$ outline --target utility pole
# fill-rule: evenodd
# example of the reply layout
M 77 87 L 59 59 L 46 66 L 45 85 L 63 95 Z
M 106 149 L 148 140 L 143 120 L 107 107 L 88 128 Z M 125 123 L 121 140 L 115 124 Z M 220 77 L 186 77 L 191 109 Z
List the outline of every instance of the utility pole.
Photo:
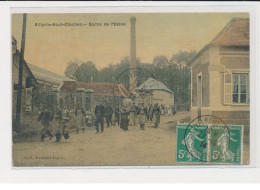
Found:
M 129 83 L 130 81 L 129 89 L 130 93 L 136 93 L 137 81 L 136 64 L 136 19 L 135 17 L 131 17 L 130 19 L 131 25 L 130 43 L 130 76 Z
M 22 34 L 21 47 L 19 63 L 19 72 L 18 85 L 17 98 L 16 115 L 16 130 L 20 131 L 21 130 L 20 123 L 21 104 L 22 83 L 23 71 L 24 53 L 25 47 L 25 43 L 26 27 L 26 23 L 27 15 L 25 12 L 23 15 L 23 23 Z

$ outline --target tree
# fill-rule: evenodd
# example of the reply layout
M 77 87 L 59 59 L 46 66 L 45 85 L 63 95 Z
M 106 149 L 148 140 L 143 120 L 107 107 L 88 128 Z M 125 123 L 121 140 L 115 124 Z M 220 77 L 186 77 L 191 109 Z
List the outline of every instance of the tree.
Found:
M 98 71 L 95 66 L 95 64 L 91 61 L 86 62 L 88 63 L 82 63 L 77 69 L 75 73 L 75 77 L 77 81 L 83 82 L 98 81 Z
M 172 75 L 171 71 L 169 69 L 169 62 L 167 57 L 162 55 L 154 57 L 153 62 L 153 67 L 154 65 L 153 69 L 152 67 L 154 75 L 156 76 L 156 80 L 157 80 L 163 83 L 167 86 L 170 87 L 169 83 L 171 82 L 167 79 L 169 79 L 169 75 Z
M 155 56 L 152 63 L 141 63 L 138 58 L 136 62 L 137 68 L 137 86 L 141 85 L 144 81 L 145 82 L 148 78 L 153 77 L 164 84 L 175 93 L 175 102 L 182 104 L 189 104 L 190 100 L 190 74 L 191 60 L 196 56 L 196 51 L 194 50 L 188 52 L 180 50 L 180 51 L 172 55 L 170 62 L 167 57 L 162 55 Z M 69 63 L 65 73 L 66 77 L 72 78 L 78 81 L 92 81 L 115 82 L 119 82 L 123 84 L 128 90 L 129 88 L 130 64 L 129 57 L 123 57 L 120 62 L 114 65 L 111 63 L 109 66 L 102 69 L 100 71 L 96 69 L 95 64 L 91 61 L 86 62 L 81 64 L 76 60 Z
M 99 71 L 99 79 L 100 81 L 109 82 L 114 82 L 115 80 L 115 66 L 112 64 L 108 65 L 110 66 L 104 68 Z
M 79 66 L 80 62 L 76 59 L 73 61 L 71 61 L 69 62 L 67 67 L 65 71 L 65 76 L 71 79 L 75 79 L 74 80 L 76 79 L 75 74 L 75 73 Z
M 174 54 L 170 60 L 169 66 L 172 73 L 172 74 L 169 78 L 169 80 L 173 82 L 170 83 L 170 88 L 174 90 L 175 95 L 175 99 L 177 103 L 190 103 L 190 84 L 191 86 L 190 75 L 191 75 L 190 70 L 192 60 L 195 56 L 197 51 L 193 50 L 189 52 L 180 50 L 178 53 Z
M 186 67 L 190 68 L 192 59 L 195 57 L 196 53 L 196 51 L 195 50 L 191 50 L 190 52 L 179 50 L 179 52 L 175 54 L 174 53 L 170 61 L 170 64 L 179 66 L 180 68 L 182 67 Z
M 169 62 L 166 56 L 161 56 L 163 55 L 154 57 L 153 61 L 153 65 L 156 67 L 158 67 L 162 69 L 167 67 L 169 64 Z

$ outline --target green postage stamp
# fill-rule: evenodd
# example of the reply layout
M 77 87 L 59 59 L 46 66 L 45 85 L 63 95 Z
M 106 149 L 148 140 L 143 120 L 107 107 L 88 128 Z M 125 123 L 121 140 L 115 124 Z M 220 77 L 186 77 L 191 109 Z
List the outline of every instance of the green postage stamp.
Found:
M 204 162 L 208 164 L 242 164 L 243 156 L 242 157 L 243 147 L 243 125 L 229 125 L 227 126 L 223 124 L 179 124 L 177 127 L 177 156 L 176 161 L 179 163 L 200 163 L 200 164 Z

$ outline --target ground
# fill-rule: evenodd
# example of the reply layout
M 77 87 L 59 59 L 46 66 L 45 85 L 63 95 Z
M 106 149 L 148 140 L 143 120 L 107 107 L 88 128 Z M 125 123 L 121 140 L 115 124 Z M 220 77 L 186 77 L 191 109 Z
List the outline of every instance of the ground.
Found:
M 87 128 L 86 132 L 77 134 L 72 132 L 69 139 L 65 141 L 63 138 L 60 143 L 56 143 L 54 138 L 50 141 L 46 138 L 45 142 L 38 142 L 39 139 L 30 142 L 13 143 L 13 165 L 16 166 L 101 166 L 99 165 L 110 166 L 154 165 L 176 165 L 176 127 L 177 121 L 189 118 L 189 112 L 180 112 L 173 116 L 162 116 L 161 123 L 159 128 L 153 128 L 151 123 L 147 123 L 146 130 L 140 130 L 140 126 L 130 126 L 128 131 L 124 131 L 119 128 L 119 126 L 112 126 L 108 129 L 105 125 L 104 132 L 97 135 L 94 127 Z M 248 145 L 244 145 L 244 160 L 248 160 Z

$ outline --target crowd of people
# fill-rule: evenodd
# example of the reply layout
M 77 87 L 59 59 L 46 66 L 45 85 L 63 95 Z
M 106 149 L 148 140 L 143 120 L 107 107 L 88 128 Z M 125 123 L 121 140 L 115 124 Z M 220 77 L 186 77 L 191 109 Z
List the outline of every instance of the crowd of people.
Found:
M 140 130 L 145 130 L 146 123 L 149 121 L 153 123 L 154 129 L 159 127 L 161 115 L 172 114 L 174 115 L 176 112 L 174 106 L 166 107 L 165 105 L 153 104 L 155 105 L 150 104 L 146 106 L 142 103 L 135 104 L 135 101 L 130 104 L 113 107 L 108 103 L 104 106 L 104 105 L 100 103 L 96 105 L 93 115 L 89 110 L 85 111 L 81 106 L 77 106 L 77 107 L 73 113 L 65 106 L 61 109 L 56 111 L 55 113 L 48 111 L 47 106 L 43 105 L 42 110 L 39 115 L 38 120 L 42 125 L 41 136 L 41 141 L 43 142 L 46 136 L 49 136 L 51 141 L 54 135 L 56 138 L 56 142 L 60 142 L 60 141 L 63 136 L 65 140 L 69 138 L 68 123 L 74 117 L 74 124 L 77 134 L 82 130 L 84 134 L 86 126 L 90 127 L 95 124 L 96 133 L 104 133 L 104 118 L 107 127 L 114 125 L 119 125 L 123 131 L 127 131 L 129 126 L 134 126 L 138 124 L 140 126 Z M 50 125 L 55 126 L 50 131 Z

